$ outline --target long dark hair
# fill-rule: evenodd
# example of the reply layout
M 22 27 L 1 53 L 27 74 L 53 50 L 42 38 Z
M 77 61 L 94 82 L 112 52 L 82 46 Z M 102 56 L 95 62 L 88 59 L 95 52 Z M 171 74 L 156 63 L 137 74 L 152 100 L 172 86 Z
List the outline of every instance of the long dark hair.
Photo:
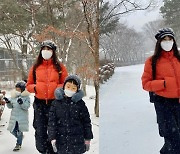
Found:
M 43 58 L 41 53 L 42 51 L 42 47 L 37 58 L 33 66 L 33 74 L 34 82 L 36 82 L 36 71 L 37 67 L 41 65 L 43 62 Z M 56 52 L 55 50 L 51 50 L 53 51 L 52 58 L 52 62 L 54 67 L 57 72 L 58 72 L 60 78 L 61 72 L 62 74 L 61 70 L 60 63 L 57 57 Z
M 158 60 L 161 56 L 162 52 L 163 49 L 162 49 L 160 44 L 161 42 L 164 38 L 164 37 L 158 40 L 157 41 L 155 46 L 155 50 L 153 55 L 152 58 L 152 70 L 153 74 L 151 75 L 153 75 L 153 79 L 155 79 L 156 75 L 156 64 Z M 170 36 L 167 36 L 171 38 L 172 38 L 174 42 L 173 45 L 172 49 L 173 51 L 174 56 L 180 61 L 180 56 L 177 46 L 176 42 L 174 38 Z

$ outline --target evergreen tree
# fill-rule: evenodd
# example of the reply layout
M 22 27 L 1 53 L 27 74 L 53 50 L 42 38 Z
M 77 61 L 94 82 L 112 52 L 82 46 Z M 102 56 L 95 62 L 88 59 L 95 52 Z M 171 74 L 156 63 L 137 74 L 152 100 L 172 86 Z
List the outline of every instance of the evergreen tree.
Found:
M 172 29 L 173 27 L 174 33 L 175 31 L 177 37 L 180 37 L 180 27 L 179 29 L 180 25 L 180 1 L 178 0 L 164 0 L 164 6 L 161 7 L 160 10 L 163 16 L 163 17 L 165 20 L 166 25 L 171 27 Z
M 27 29 L 29 25 L 29 21 L 31 21 L 31 17 L 26 10 L 17 3 L 17 1 L 13 0 L 9 0 L 3 1 L 5 0 L 0 0 L 0 33 L 3 34 L 19 34 L 20 30 L 21 32 Z
M 104 34 L 108 35 L 113 32 L 118 24 L 119 20 L 119 17 L 117 16 L 112 16 L 114 15 L 113 12 L 111 14 L 110 12 L 112 8 L 111 7 L 109 2 L 105 2 L 107 3 L 102 3 L 102 4 L 100 8 L 100 35 Z

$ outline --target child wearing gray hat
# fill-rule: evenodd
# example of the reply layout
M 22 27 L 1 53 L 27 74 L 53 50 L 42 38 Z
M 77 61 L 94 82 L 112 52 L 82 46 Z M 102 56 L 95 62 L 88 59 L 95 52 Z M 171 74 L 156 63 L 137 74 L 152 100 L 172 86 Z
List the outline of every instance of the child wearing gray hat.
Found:
M 89 150 L 90 144 L 90 140 L 94 138 L 93 137 L 91 122 L 89 113 L 84 101 L 82 99 L 83 95 L 84 95 L 82 90 L 80 88 L 81 82 L 78 76 L 76 75 L 70 75 L 65 79 L 64 83 L 63 88 L 57 88 L 55 91 L 55 97 L 56 97 L 55 101 L 53 101 L 49 114 L 48 131 L 49 140 L 50 140 L 54 150 L 54 152 L 56 152 L 59 154 L 67 154 L 71 153 L 74 154 L 80 154 L 84 153 Z
M 11 97 L 9 98 L 4 97 L 4 99 L 6 103 L 8 108 L 11 109 L 11 113 L 8 127 L 7 129 L 9 130 L 11 134 L 15 136 L 17 140 L 14 148 L 13 151 L 17 151 L 21 149 L 22 144 L 23 140 L 23 132 L 25 132 L 29 131 L 29 123 L 28 110 L 30 106 L 30 93 L 25 89 L 26 85 L 26 82 L 22 81 L 16 82 L 15 89 L 11 91 Z

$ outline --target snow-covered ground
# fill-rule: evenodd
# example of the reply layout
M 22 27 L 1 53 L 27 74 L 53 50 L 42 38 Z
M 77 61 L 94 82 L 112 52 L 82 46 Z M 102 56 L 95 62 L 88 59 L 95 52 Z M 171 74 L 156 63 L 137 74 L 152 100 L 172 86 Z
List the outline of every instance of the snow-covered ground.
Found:
M 100 148 L 99 153 L 102 154 L 158 154 L 160 149 L 163 144 L 163 138 L 160 138 L 158 132 L 158 127 L 156 121 L 156 117 L 154 107 L 152 103 L 149 103 L 149 98 L 148 93 L 142 89 L 141 82 L 141 77 L 143 70 L 144 65 L 135 65 L 133 66 L 120 67 L 115 69 L 115 73 L 109 81 L 104 84 L 100 86 Z
M 87 154 L 99 154 L 99 120 L 94 114 L 94 99 L 89 99 L 89 97 L 95 94 L 94 88 L 91 86 L 87 86 L 87 97 L 84 97 L 83 99 L 88 107 L 91 117 L 93 129 L 94 138 L 91 142 L 91 146 L 90 151 L 87 152 Z M 0 121 L 0 125 L 5 124 L 5 126 L 1 127 L 0 126 L 0 131 L 2 131 L 2 133 L 0 135 L 0 154 L 14 154 L 14 152 L 12 150 L 14 147 L 16 143 L 16 140 L 14 136 L 9 133 L 11 132 L 7 131 L 7 128 L 11 110 L 6 107 L 3 113 L 2 120 Z M 30 131 L 23 134 L 25 135 L 23 142 L 22 149 L 17 153 L 24 154 L 38 154 L 38 152 L 35 147 L 34 130 L 32 126 L 33 116 L 33 109 L 32 104 L 29 110 L 29 111 Z M 33 95 L 31 95 L 31 102 L 33 102 Z M 7 97 L 9 96 L 9 92 L 7 92 Z
M 153 104 L 149 102 L 149 98 L 148 93 L 142 89 L 141 82 L 141 77 L 143 70 L 143 65 L 136 65 L 132 66 L 120 67 L 115 69 L 115 73 L 109 81 L 104 84 L 100 86 L 100 133 L 99 130 L 99 119 L 94 116 L 94 100 L 88 98 L 94 94 L 94 90 L 92 87 L 88 87 L 88 96 L 84 98 L 91 114 L 92 121 L 93 127 L 94 138 L 92 141 L 91 150 L 86 154 L 158 154 L 160 149 L 163 144 L 163 138 L 160 138 L 158 132 L 158 127 L 156 121 L 156 117 Z M 5 124 L 5 127 L 0 127 L 0 130 L 3 131 L 0 137 L 0 154 L 11 154 L 15 153 L 12 150 L 15 145 L 15 138 L 6 130 L 9 118 L 10 113 L 9 109 L 5 108 L 2 119 L 0 122 L 0 124 Z M 33 109 L 31 105 L 30 112 L 30 131 L 24 134 L 25 136 L 22 148 L 18 153 L 25 154 L 39 154 L 35 148 L 34 139 L 34 130 L 32 126 L 33 114 Z M 31 97 L 33 102 L 33 95 L 32 97 Z

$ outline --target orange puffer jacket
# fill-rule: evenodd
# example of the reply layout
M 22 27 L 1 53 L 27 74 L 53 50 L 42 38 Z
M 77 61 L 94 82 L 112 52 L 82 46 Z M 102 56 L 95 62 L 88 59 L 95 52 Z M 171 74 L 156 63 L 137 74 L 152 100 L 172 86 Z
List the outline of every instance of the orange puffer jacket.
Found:
M 36 84 L 34 83 L 33 74 L 33 65 L 31 68 L 29 72 L 28 79 L 26 87 L 29 92 L 31 93 L 35 93 L 35 96 L 39 99 L 48 100 L 53 99 L 55 98 L 54 93 L 55 89 L 58 87 L 62 87 L 65 79 L 66 78 L 68 74 L 66 69 L 64 65 L 62 63 L 60 64 L 62 73 L 59 79 L 59 73 L 55 70 L 55 69 L 53 65 L 52 60 L 44 60 L 42 64 L 41 65 L 37 67 L 36 72 Z
M 152 91 L 156 93 L 157 95 L 162 96 L 168 98 L 180 98 L 180 63 L 177 58 L 173 56 L 173 52 L 167 52 L 163 51 L 161 56 L 157 62 L 156 67 L 156 76 L 155 80 L 152 80 L 152 70 L 151 61 L 152 57 L 148 58 L 145 63 L 144 71 L 141 80 L 142 78 L 142 81 L 143 89 L 147 91 Z M 164 84 L 164 80 L 165 82 L 165 87 Z

